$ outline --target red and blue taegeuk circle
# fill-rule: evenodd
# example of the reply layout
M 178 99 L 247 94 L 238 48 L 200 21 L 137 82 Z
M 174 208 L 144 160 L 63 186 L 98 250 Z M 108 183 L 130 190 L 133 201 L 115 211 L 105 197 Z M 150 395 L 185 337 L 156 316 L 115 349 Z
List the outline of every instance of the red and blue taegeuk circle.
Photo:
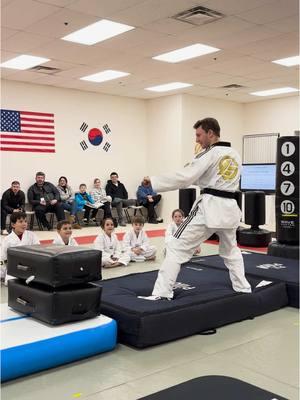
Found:
M 88 138 L 90 143 L 95 146 L 99 146 L 103 140 L 103 135 L 100 129 L 96 128 L 93 128 L 89 130 L 88 134 Z

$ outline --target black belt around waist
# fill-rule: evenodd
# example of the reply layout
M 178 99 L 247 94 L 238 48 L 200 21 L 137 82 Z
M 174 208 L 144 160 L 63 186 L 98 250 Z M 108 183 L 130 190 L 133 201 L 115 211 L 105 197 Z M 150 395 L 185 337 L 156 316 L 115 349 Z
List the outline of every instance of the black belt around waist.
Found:
M 203 188 L 200 193 L 203 194 L 209 194 L 215 196 L 224 198 L 228 198 L 238 200 L 239 194 L 239 192 L 231 192 L 220 190 L 215 189 L 211 188 Z

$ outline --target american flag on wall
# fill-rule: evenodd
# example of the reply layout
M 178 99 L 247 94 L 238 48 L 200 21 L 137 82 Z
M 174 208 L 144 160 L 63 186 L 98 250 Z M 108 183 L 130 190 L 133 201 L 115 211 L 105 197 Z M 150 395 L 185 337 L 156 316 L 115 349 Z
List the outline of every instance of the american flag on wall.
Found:
M 55 141 L 54 118 L 54 114 L 26 111 L 20 111 L 1 109 L 1 123 L 0 146 L 0 151 L 36 152 L 47 153 L 55 153 Z

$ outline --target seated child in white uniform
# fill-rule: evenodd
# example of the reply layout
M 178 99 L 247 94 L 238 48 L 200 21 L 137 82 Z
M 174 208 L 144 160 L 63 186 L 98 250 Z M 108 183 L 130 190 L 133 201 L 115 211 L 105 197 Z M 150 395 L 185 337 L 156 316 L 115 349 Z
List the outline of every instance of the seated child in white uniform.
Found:
M 112 218 L 106 218 L 101 221 L 101 228 L 104 230 L 97 237 L 94 242 L 94 248 L 98 250 L 102 251 L 102 267 L 110 268 L 114 267 L 123 266 L 127 266 L 130 261 L 130 256 L 128 252 L 122 252 L 122 248 L 120 244 L 114 231 L 114 223 Z
M 146 233 L 143 229 L 144 223 L 144 218 L 141 216 L 134 216 L 132 222 L 132 229 L 125 234 L 123 240 L 123 247 L 126 252 L 129 253 L 131 261 L 138 261 L 155 260 L 156 249 L 154 245 L 150 245 L 148 237 Z
M 57 223 L 57 235 L 55 239 L 53 240 L 53 244 L 60 245 L 78 246 L 78 244 L 74 238 L 72 236 L 72 225 L 70 222 L 66 220 L 62 220 Z
M 183 221 L 185 217 L 184 212 L 180 209 L 174 209 L 172 213 L 172 223 L 169 224 L 166 229 L 165 234 L 165 240 L 166 244 L 167 242 L 171 236 L 173 236 L 176 231 L 180 225 Z
M 184 221 L 185 217 L 183 210 L 179 209 L 175 209 L 172 213 L 172 223 L 167 226 L 165 233 L 165 243 L 172 237 L 177 230 L 181 223 Z M 197 255 L 201 253 L 201 249 L 200 246 L 195 249 L 194 255 Z
M 36 235 L 31 231 L 27 231 L 27 224 L 26 213 L 22 212 L 16 212 L 11 214 L 10 221 L 11 221 L 12 231 L 4 240 L 2 244 L 1 255 L 1 278 L 5 280 L 5 286 L 8 280 L 14 278 L 6 273 L 7 253 L 8 248 L 27 245 L 33 245 L 40 244 L 40 242 Z

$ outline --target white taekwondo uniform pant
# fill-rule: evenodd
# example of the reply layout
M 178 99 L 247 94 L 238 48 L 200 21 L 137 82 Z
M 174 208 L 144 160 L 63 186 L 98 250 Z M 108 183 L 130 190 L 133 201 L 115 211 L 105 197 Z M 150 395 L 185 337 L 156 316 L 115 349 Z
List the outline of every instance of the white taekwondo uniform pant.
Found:
M 181 264 L 190 260 L 199 244 L 205 241 L 215 232 L 219 237 L 219 254 L 223 259 L 225 264 L 228 269 L 233 289 L 238 292 L 242 292 L 251 293 L 251 287 L 244 274 L 244 264 L 242 255 L 240 250 L 237 246 L 236 237 L 236 228 L 232 229 L 209 228 L 203 224 L 203 217 L 196 206 L 187 218 L 179 227 L 174 236 L 170 238 L 166 245 L 166 257 L 162 264 L 153 290 L 152 295 L 163 297 L 173 298 L 173 287 L 176 282 L 177 277 L 180 271 Z

